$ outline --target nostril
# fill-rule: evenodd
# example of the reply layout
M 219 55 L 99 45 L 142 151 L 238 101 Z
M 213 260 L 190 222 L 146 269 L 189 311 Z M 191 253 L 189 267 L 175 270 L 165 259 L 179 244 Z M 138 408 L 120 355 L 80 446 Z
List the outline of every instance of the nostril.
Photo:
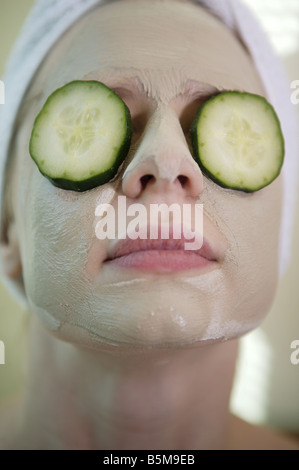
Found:
M 140 181 L 142 189 L 145 189 L 148 184 L 150 181 L 153 182 L 155 181 L 155 176 L 150 174 L 146 174 L 140 178 Z M 179 175 L 177 178 L 182 188 L 186 188 L 187 187 L 189 183 L 189 179 L 187 176 L 183 175 Z
M 171 192 L 175 191 L 184 192 L 186 196 L 196 198 L 201 194 L 203 187 L 202 175 L 197 164 L 194 170 L 185 159 L 183 164 L 166 165 L 157 166 L 155 160 L 154 162 L 149 157 L 145 162 L 136 165 L 132 169 L 128 167 L 123 175 L 122 186 L 122 190 L 127 197 L 133 198 L 137 198 L 145 191 L 153 191 L 154 193 L 163 192 Z M 198 167 L 198 173 L 196 170 Z
M 140 179 L 141 185 L 143 190 L 147 186 L 148 182 L 152 180 L 153 178 L 154 180 L 154 176 L 150 174 L 149 174 L 142 176 Z
M 183 188 L 187 186 L 188 182 L 188 177 L 184 175 L 179 175 L 177 178 L 180 183 L 182 187 Z

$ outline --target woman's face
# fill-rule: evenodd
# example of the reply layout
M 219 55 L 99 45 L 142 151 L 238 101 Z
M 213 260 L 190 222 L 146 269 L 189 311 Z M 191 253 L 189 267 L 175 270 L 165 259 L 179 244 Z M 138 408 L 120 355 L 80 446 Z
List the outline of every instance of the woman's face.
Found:
M 251 194 L 222 188 L 203 175 L 194 160 L 188 143 L 189 129 L 200 104 L 216 91 L 230 89 L 263 94 L 263 89 L 250 59 L 245 50 L 225 27 L 198 6 L 184 2 L 136 1 L 123 0 L 97 8 L 72 27 L 55 46 L 41 67 L 28 94 L 29 113 L 18 134 L 14 201 L 26 292 L 32 309 L 49 329 L 61 338 L 93 347 L 180 347 L 200 342 L 226 339 L 238 336 L 255 327 L 267 313 L 276 289 L 278 241 L 280 217 L 281 179 L 277 178 L 270 186 Z M 28 146 L 34 118 L 49 95 L 57 88 L 75 79 L 91 79 L 101 81 L 118 93 L 127 104 L 131 112 L 134 131 L 132 149 L 114 181 L 82 193 L 78 193 L 57 188 L 41 175 L 29 155 Z M 121 260 L 106 262 L 117 246 L 118 240 L 99 240 L 94 232 L 99 219 L 94 214 L 99 203 L 111 203 L 117 212 L 118 196 L 126 196 L 127 208 L 134 203 L 142 204 L 148 211 L 150 204 L 203 204 L 203 235 L 214 261 L 201 260 L 189 265 L 181 249 L 170 253 L 146 251 Z

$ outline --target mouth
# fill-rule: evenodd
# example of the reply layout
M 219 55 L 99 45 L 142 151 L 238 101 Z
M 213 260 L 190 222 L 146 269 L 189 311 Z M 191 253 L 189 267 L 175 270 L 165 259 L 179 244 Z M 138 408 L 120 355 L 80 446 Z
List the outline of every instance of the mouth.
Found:
M 204 239 L 199 249 L 194 250 L 186 249 L 186 244 L 191 242 L 182 236 L 178 239 L 171 238 L 165 239 L 160 238 L 154 239 L 139 239 L 133 240 L 128 238 L 116 241 L 112 246 L 109 254 L 104 263 L 122 268 L 156 272 L 173 272 L 198 269 L 205 270 L 214 266 L 219 261 L 216 254 L 207 241 Z

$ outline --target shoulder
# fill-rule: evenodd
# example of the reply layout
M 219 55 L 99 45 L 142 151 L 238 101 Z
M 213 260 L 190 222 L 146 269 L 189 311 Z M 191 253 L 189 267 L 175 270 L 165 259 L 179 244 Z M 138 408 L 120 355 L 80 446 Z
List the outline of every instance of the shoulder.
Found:
M 231 423 L 230 446 L 231 450 L 299 450 L 299 439 L 268 428 L 256 426 L 245 421 L 235 416 L 232 416 Z

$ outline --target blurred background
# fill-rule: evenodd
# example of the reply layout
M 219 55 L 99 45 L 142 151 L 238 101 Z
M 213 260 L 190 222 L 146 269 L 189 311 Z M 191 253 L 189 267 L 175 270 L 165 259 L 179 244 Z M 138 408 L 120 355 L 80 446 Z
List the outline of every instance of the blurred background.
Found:
M 240 356 L 231 404 L 231 408 L 236 414 L 253 423 L 270 425 L 285 430 L 299 433 L 299 365 L 292 364 L 290 358 L 292 352 L 291 343 L 299 337 L 299 207 L 298 205 L 297 214 L 294 230 L 292 263 L 288 271 L 280 283 L 275 301 L 270 313 L 261 327 L 242 338 Z M 26 323 L 28 314 L 7 291 L 0 282 L 0 339 L 5 343 L 5 365 L 0 365 L 0 399 L 8 398 L 20 389 L 23 382 L 24 358 L 26 354 Z M 299 0 L 246 0 L 247 4 L 257 15 L 269 35 L 271 41 L 284 63 L 290 81 L 299 80 Z M 5 63 L 24 20 L 34 0 L 0 0 L 0 78 L 3 74 Z M 292 91 L 290 86 L 290 96 Z

